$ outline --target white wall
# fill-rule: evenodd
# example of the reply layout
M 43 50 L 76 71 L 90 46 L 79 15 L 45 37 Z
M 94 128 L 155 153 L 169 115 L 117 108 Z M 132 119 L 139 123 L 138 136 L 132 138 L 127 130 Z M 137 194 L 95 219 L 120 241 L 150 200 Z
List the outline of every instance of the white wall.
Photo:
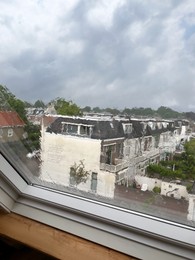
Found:
M 195 221 L 195 196 L 194 194 L 190 194 L 189 197 L 189 201 L 188 212 L 187 219 L 191 221 Z
M 189 195 L 187 191 L 185 186 L 173 183 L 167 182 L 163 182 L 163 181 L 158 179 L 152 178 L 136 175 L 135 178 L 136 182 L 142 187 L 143 184 L 147 184 L 147 189 L 150 191 L 152 191 L 155 186 L 162 188 L 161 189 L 161 195 L 168 196 L 170 197 L 172 193 L 174 196 L 174 198 L 179 199 L 180 199 L 183 197 L 187 200 L 189 199 Z M 174 189 L 178 189 L 174 191 L 173 191 Z
M 86 183 L 79 184 L 77 188 L 87 191 L 91 191 L 91 173 L 94 172 L 98 173 L 97 178 L 98 178 L 97 185 L 97 194 L 109 197 L 113 197 L 114 193 L 115 175 L 112 173 L 100 171 L 100 160 L 101 144 L 101 140 L 96 140 L 88 138 L 84 138 L 73 136 L 65 135 L 43 132 L 41 143 L 41 158 L 42 162 L 41 167 L 41 174 L 40 178 L 43 180 L 67 186 L 69 186 L 70 178 L 70 167 L 74 165 L 75 162 L 78 166 L 80 160 L 84 160 L 85 169 L 90 172 L 90 174 Z
M 135 177 L 136 182 L 142 187 L 143 184 L 147 184 L 148 190 L 151 191 L 152 191 L 155 186 L 160 187 L 161 187 L 162 180 L 151 178 L 137 175 Z
M 185 186 L 169 182 L 170 183 L 166 182 L 162 182 L 161 189 L 161 195 L 169 196 L 170 197 L 172 193 L 174 197 L 174 198 L 181 199 L 183 197 L 188 200 L 189 199 L 189 195 L 187 191 Z M 174 189 L 178 189 L 177 190 L 173 191 Z

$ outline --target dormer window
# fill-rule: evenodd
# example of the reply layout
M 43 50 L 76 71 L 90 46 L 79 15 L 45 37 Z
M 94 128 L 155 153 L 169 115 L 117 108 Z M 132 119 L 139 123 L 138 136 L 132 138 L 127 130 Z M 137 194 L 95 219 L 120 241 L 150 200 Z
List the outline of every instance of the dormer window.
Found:
M 145 122 L 141 122 L 142 127 L 145 132 L 147 125 L 147 123 Z
M 80 126 L 80 135 L 90 136 L 92 132 L 92 127 L 91 126 L 81 125 Z
M 3 134 L 3 129 L 0 129 L 0 138 L 2 138 Z
M 110 122 L 110 125 L 112 129 L 114 128 L 113 123 Z
M 162 122 L 159 122 L 157 123 L 158 129 L 162 129 Z
M 92 132 L 92 127 L 94 126 L 90 125 L 75 124 L 71 123 L 62 123 L 63 127 L 62 125 L 62 133 L 66 134 L 75 135 L 87 136 L 91 136 Z
M 72 124 L 64 124 L 64 131 L 63 132 L 71 134 L 77 134 L 78 132 L 78 125 Z
M 11 128 L 9 129 L 8 130 L 8 137 L 12 137 L 13 135 L 13 129 Z
M 148 123 L 149 127 L 153 130 L 155 130 L 156 126 L 156 122 L 151 121 L 149 122 Z
M 125 134 L 129 134 L 132 133 L 132 124 L 123 124 L 123 129 Z

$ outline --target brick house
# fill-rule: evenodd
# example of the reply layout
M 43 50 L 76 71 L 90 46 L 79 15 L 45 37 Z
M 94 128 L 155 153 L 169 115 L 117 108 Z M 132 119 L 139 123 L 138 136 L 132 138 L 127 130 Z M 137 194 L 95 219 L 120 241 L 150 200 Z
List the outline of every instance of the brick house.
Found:
M 24 128 L 25 124 L 24 122 L 15 111 L 0 111 L 0 142 L 6 143 L 7 142 L 13 142 L 18 141 L 24 138 Z

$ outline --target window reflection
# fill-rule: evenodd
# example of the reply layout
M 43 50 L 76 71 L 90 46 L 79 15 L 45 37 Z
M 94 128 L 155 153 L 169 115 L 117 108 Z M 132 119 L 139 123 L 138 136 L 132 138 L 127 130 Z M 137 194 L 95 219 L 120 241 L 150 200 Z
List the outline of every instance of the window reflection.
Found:
M 44 185 L 106 202 L 119 206 L 176 221 L 192 225 L 194 210 L 194 193 L 193 174 L 190 178 L 178 173 L 177 169 L 181 163 L 179 158 L 170 170 L 169 162 L 174 158 L 184 156 L 185 144 L 193 142 L 190 122 L 184 119 L 178 120 L 147 119 L 131 118 L 124 116 L 96 115 L 85 115 L 81 117 L 75 116 L 48 115 L 44 112 L 39 113 L 33 118 L 31 113 L 26 113 L 31 121 L 31 127 L 38 126 L 40 132 L 39 136 L 40 148 L 36 149 L 32 144 L 26 131 L 26 124 L 16 112 L 2 111 L 0 115 L 1 150 L 28 179 L 30 174 L 32 183 L 42 182 Z M 159 167 L 165 166 L 167 170 L 166 176 L 159 172 Z M 168 172 L 173 171 L 170 178 Z

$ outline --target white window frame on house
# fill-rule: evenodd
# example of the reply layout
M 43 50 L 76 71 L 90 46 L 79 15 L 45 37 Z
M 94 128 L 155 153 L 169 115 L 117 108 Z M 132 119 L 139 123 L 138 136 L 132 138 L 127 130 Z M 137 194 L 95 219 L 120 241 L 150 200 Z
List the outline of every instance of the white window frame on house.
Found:
M 91 136 L 93 127 L 93 125 L 78 124 L 76 123 L 62 122 L 62 133 L 73 135 L 87 136 L 87 137 Z M 77 131 L 73 132 L 69 131 L 68 128 L 70 127 L 77 127 Z M 81 133 L 81 129 L 82 127 L 85 128 L 85 132 L 83 133 Z
M 3 134 L 3 130 L 4 129 L 0 128 L 0 138 L 2 138 Z
M 83 136 L 87 136 L 87 137 L 91 136 L 93 127 L 92 125 L 86 125 L 83 124 L 79 125 L 79 135 Z M 84 128 L 85 130 L 85 132 L 83 133 L 81 133 L 81 128 Z
M 162 219 L 119 207 L 67 193 L 53 190 L 49 188 L 38 185 L 28 184 L 28 181 L 24 180 L 2 154 L 0 154 L 0 206 L 4 211 L 16 213 L 75 235 L 116 250 L 125 254 L 139 258 L 148 260 L 165 259 L 173 260 L 180 259 L 194 259 L 195 251 L 195 228 L 185 225 Z
M 132 123 L 126 124 L 123 123 L 123 129 L 125 134 L 129 134 L 132 133 L 132 128 L 133 130 L 132 126 Z
M 97 192 L 97 183 L 98 179 L 97 178 L 98 174 L 96 172 L 92 172 L 91 179 L 91 191 L 95 193 Z
M 13 128 L 9 128 L 8 131 L 8 137 L 12 137 L 13 135 Z

